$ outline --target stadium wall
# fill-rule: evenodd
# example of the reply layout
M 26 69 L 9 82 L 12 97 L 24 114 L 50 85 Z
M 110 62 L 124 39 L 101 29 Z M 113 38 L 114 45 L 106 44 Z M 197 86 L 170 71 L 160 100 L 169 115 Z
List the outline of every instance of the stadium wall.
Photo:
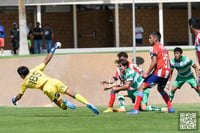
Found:
M 114 22 L 109 22 L 109 18 L 114 16 L 114 11 L 110 10 L 104 10 L 102 11 L 98 10 L 93 11 L 81 11 L 77 12 L 77 19 L 78 41 L 78 48 L 84 48 L 115 47 L 115 28 Z M 169 46 L 176 45 L 188 45 L 188 38 L 187 9 L 163 9 L 164 29 L 164 43 Z M 58 12 L 56 13 L 53 12 L 49 13 L 41 13 L 42 27 L 48 23 L 55 33 L 55 37 L 52 41 L 59 41 L 63 43 L 63 48 L 74 48 L 73 24 L 73 14 L 70 12 L 66 13 L 62 13 Z M 142 25 L 144 29 L 144 42 L 143 46 L 149 46 L 148 41 L 148 37 L 151 32 L 159 30 L 159 25 L 158 21 L 159 17 L 158 13 L 158 9 L 136 9 L 136 21 Z M 120 37 L 120 47 L 127 47 L 132 46 L 132 9 L 119 9 Z M 10 37 L 10 31 L 12 27 L 12 22 L 18 22 L 18 12 L 4 12 L 0 14 L 1 24 L 5 26 L 5 32 L 6 36 L 5 41 L 5 50 L 12 50 L 12 45 Z M 34 22 L 34 14 L 31 12 L 27 12 L 27 23 Z M 193 9 L 192 12 L 193 16 L 199 17 L 199 9 Z M 45 48 L 45 44 L 43 41 L 43 48 Z
M 112 76 L 115 72 L 115 66 L 114 61 L 116 60 L 116 56 L 117 52 L 110 53 L 101 53 L 63 54 L 58 54 L 53 57 L 51 62 L 48 65 L 44 72 L 46 74 L 50 76 L 60 80 L 66 84 L 71 89 L 78 93 L 82 94 L 86 98 L 92 103 L 99 106 L 103 105 L 107 106 L 109 101 L 110 91 L 103 91 L 103 87 L 99 84 L 101 80 L 110 80 Z M 45 56 L 33 56 L 16 58 L 12 58 L 0 59 L 1 65 L 1 69 L 0 73 L 1 77 L 0 84 L 0 90 L 1 94 L 0 99 L 0 106 L 13 106 L 11 102 L 11 98 L 15 96 L 19 91 L 22 80 L 18 75 L 16 71 L 17 67 L 24 65 L 29 66 L 27 67 L 32 68 L 40 63 L 44 60 Z M 19 107 L 23 106 L 27 107 L 34 106 L 55 106 L 40 90 L 32 89 L 28 89 L 22 98 L 19 102 Z M 177 91 L 173 103 L 199 103 L 200 101 L 199 97 L 194 90 L 190 88 L 189 84 L 185 84 L 182 89 Z M 150 91 L 149 104 L 163 104 L 164 102 L 160 95 L 154 86 Z M 144 63 L 139 66 L 146 71 L 150 63 L 149 51 L 144 52 L 140 51 L 142 52 L 137 52 L 137 57 L 141 57 L 144 59 Z M 193 50 L 185 50 L 183 54 L 191 58 L 196 62 L 195 58 L 195 54 Z M 78 106 L 82 106 L 84 105 L 73 99 L 68 96 L 62 96 L 65 98 L 76 104 Z M 126 100 L 126 104 L 131 104 L 131 100 L 127 98 Z M 133 59 L 131 51 L 129 54 L 129 60 Z M 176 74 L 176 70 L 173 75 L 172 81 L 174 81 Z M 170 51 L 170 57 L 173 57 L 173 53 L 174 52 Z M 171 87 L 173 82 L 171 82 L 170 85 Z M 114 104 L 117 105 L 117 100 Z

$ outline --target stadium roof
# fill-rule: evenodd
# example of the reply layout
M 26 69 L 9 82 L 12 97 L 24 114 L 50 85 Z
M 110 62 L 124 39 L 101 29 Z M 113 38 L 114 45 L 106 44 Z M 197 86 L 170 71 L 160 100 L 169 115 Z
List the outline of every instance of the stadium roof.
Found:
M 200 2 L 199 0 L 24 0 L 26 5 L 28 6 L 29 4 L 30 6 L 37 5 L 72 5 L 77 4 L 75 5 L 90 4 L 111 4 L 120 3 L 118 4 L 127 3 L 133 3 L 131 2 L 135 1 L 135 3 L 175 3 L 192 2 Z M 0 2 L 0 6 L 17 6 L 18 4 L 18 0 L 1 0 Z

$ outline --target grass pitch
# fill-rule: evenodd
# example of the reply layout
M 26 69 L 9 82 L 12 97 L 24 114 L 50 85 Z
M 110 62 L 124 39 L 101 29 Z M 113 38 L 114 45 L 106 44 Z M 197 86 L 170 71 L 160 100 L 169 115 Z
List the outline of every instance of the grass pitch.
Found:
M 100 115 L 95 115 L 86 107 L 79 107 L 75 110 L 62 110 L 56 107 L 51 108 L 51 107 L 32 108 L 10 107 L 0 107 L 0 133 L 174 133 L 183 132 L 179 130 L 179 111 L 197 111 L 199 115 L 200 107 L 199 103 L 194 104 L 174 104 L 175 110 L 176 108 L 176 113 L 172 114 L 168 113 L 150 112 L 142 112 L 138 115 L 129 115 L 125 112 L 121 113 L 101 113 L 108 107 L 98 107 L 101 112 Z M 198 126 L 200 126 L 200 117 L 198 114 Z M 127 106 L 127 110 L 131 110 L 132 106 Z M 199 132 L 199 129 L 192 132 Z M 184 131 L 184 133 L 190 132 L 192 131 Z

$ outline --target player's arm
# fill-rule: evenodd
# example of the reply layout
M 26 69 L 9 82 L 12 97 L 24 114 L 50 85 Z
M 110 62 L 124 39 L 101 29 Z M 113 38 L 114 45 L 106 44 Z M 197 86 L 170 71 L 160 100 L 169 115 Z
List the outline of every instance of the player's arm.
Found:
M 43 62 L 46 66 L 47 65 L 53 56 L 56 49 L 61 47 L 61 43 L 60 42 L 56 42 L 50 52 L 46 57 Z
M 131 84 L 131 81 L 127 81 L 125 85 L 116 87 L 113 87 L 112 90 L 116 92 L 123 90 L 125 90 L 129 88 Z
M 198 84 L 199 78 L 199 70 L 196 64 L 195 63 L 192 67 L 195 69 L 195 73 L 197 82 Z
M 21 99 L 21 97 L 24 95 L 19 93 L 16 97 L 12 98 L 12 102 L 15 106 L 16 104 L 16 102 Z
M 152 56 L 151 63 L 146 73 L 148 75 L 154 70 L 157 64 L 157 56 Z
M 172 61 L 171 59 L 170 64 L 171 72 L 169 77 L 168 80 L 167 84 L 166 84 L 165 88 L 169 90 L 169 85 L 172 78 L 173 72 L 175 67 L 172 65 Z
M 116 80 L 117 82 L 117 80 L 113 78 L 111 81 L 107 81 L 105 80 L 101 81 L 101 84 L 104 86 L 104 90 L 108 90 L 112 88 L 113 86 L 117 86 Z
M 173 70 L 175 69 L 171 69 L 171 73 L 169 77 L 168 81 L 165 87 L 165 88 L 169 90 L 170 87 L 169 86 L 170 82 L 172 78 Z

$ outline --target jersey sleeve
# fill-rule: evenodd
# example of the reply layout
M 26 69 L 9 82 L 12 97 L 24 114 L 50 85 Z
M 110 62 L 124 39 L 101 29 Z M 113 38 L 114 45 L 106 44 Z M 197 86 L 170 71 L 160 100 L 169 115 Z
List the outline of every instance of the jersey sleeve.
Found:
M 41 64 L 35 67 L 34 69 L 42 71 L 44 71 L 44 70 L 46 67 L 47 66 L 43 63 L 41 63 Z
M 200 33 L 198 33 L 195 39 L 195 46 L 197 59 L 199 64 L 200 64 Z
M 173 60 L 174 59 L 170 60 L 170 65 L 171 71 L 173 71 L 175 67 L 174 66 Z
M 118 80 L 119 76 L 119 69 L 117 69 L 114 76 L 113 77 L 114 80 Z
M 189 58 L 188 57 L 189 63 L 192 67 L 194 64 L 193 60 Z
M 142 67 L 141 69 L 137 64 L 134 64 L 133 67 L 134 70 L 141 74 L 143 71 Z
M 19 92 L 19 94 L 22 94 L 23 95 L 27 88 L 23 83 Z
M 150 48 L 150 56 L 152 59 L 153 56 L 157 56 L 157 50 L 154 46 L 151 50 Z

